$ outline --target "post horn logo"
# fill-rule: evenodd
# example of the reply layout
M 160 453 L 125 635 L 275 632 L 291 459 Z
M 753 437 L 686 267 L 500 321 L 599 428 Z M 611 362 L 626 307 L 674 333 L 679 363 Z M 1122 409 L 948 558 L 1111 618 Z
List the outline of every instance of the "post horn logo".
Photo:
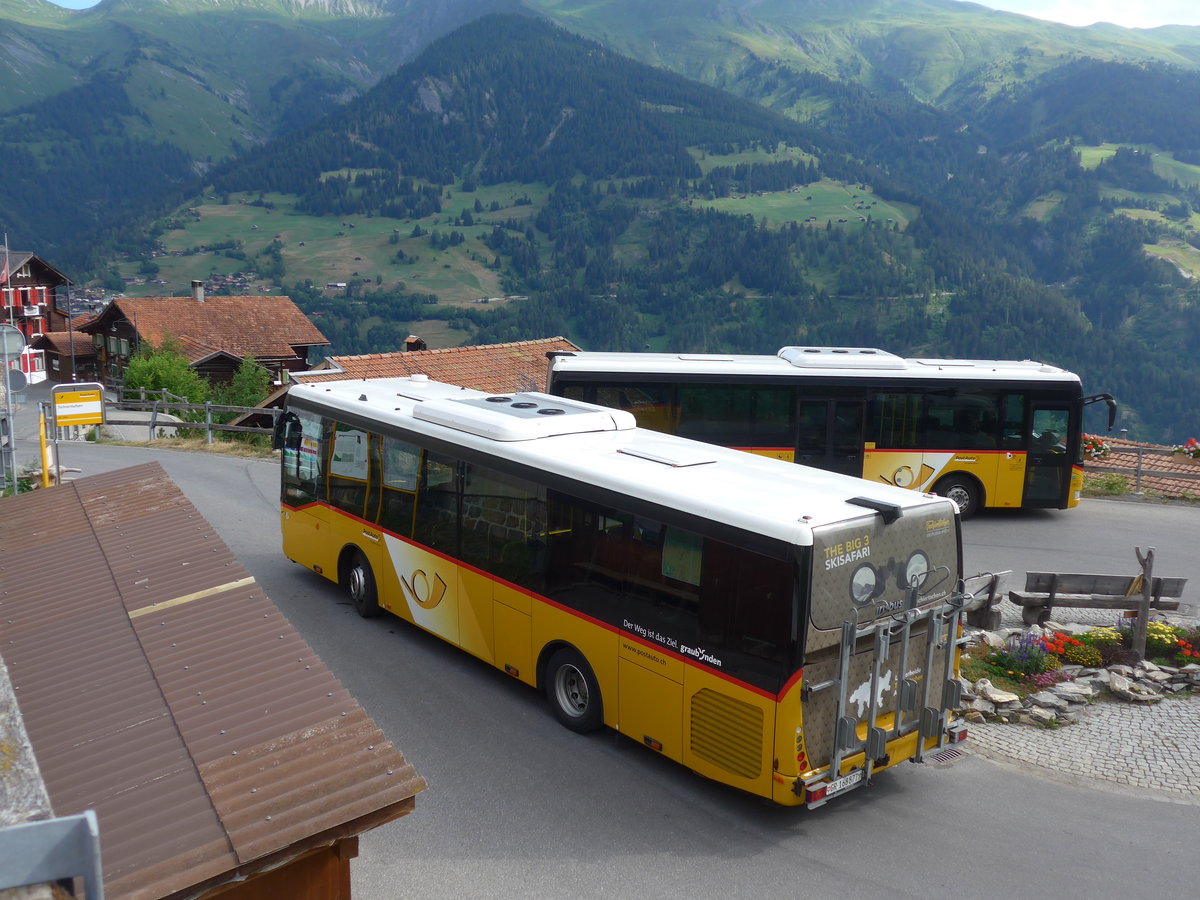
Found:
M 421 607 L 427 609 L 432 609 L 439 605 L 446 593 L 447 585 L 440 575 L 435 572 L 431 581 L 428 575 L 421 569 L 413 570 L 410 580 L 400 576 L 400 580 L 407 597 Z

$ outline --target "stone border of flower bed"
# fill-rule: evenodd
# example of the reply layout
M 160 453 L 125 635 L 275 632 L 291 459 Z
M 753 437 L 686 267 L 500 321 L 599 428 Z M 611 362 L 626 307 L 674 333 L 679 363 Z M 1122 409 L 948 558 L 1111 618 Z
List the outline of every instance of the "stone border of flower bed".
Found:
M 1089 704 L 1099 699 L 1112 699 L 1133 704 L 1147 705 L 1160 702 L 1164 697 L 1200 694 L 1200 664 L 1193 663 L 1183 666 L 1158 665 L 1148 660 L 1141 660 L 1131 665 L 1117 664 L 1097 668 L 1066 664 L 1056 670 L 1063 679 L 1023 698 L 1017 694 L 997 688 L 986 676 L 973 682 L 960 678 L 962 697 L 959 708 L 964 720 L 977 723 L 988 722 L 1056 727 L 1076 723 Z M 1013 638 L 1019 639 L 1031 635 L 1050 640 L 1057 634 L 1086 631 L 1087 627 L 1047 622 L 1043 627 L 1002 629 L 997 631 L 980 631 L 968 636 L 970 645 L 983 643 L 993 647 L 1007 647 Z

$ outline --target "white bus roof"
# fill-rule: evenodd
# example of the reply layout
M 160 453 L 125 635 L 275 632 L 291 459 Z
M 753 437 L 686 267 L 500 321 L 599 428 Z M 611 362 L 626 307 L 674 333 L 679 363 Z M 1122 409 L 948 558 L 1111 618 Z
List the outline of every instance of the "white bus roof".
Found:
M 919 379 L 940 380 L 1023 381 L 1079 385 L 1079 376 L 1059 367 L 1031 360 L 991 360 L 904 358 L 873 348 L 835 347 L 784 347 L 776 355 L 751 355 L 691 354 L 587 351 L 554 355 L 551 365 L 554 371 L 562 374 L 585 373 L 607 373 L 625 375 L 728 375 L 785 378 L 861 378 L 876 381 Z
M 393 426 L 510 461 L 792 544 L 812 545 L 812 528 L 875 514 L 872 510 L 846 501 L 857 497 L 898 509 L 954 518 L 954 505 L 942 498 L 637 428 L 632 414 L 540 393 L 494 395 L 413 377 L 407 378 L 317 382 L 290 386 L 289 399 L 301 405 L 314 405 L 336 418 L 341 414 Z

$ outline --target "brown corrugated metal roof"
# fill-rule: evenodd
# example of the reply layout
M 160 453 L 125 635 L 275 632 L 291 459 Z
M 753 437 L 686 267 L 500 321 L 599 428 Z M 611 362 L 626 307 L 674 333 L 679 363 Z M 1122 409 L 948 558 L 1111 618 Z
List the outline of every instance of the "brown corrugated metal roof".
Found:
M 295 381 L 304 382 L 367 378 L 405 377 L 414 374 L 424 374 L 433 380 L 494 393 L 528 390 L 545 391 L 548 364 L 545 354 L 551 351 L 577 351 L 578 347 L 562 336 L 544 339 L 497 344 L 329 358 L 339 368 L 327 373 L 317 370 L 292 375 Z
M 4 500 L 0 528 L 0 645 L 56 814 L 67 815 L 93 808 L 99 817 L 106 888 L 114 897 L 158 898 L 215 881 L 326 833 L 352 834 L 407 812 L 424 783 L 308 646 L 158 464 L 151 463 Z

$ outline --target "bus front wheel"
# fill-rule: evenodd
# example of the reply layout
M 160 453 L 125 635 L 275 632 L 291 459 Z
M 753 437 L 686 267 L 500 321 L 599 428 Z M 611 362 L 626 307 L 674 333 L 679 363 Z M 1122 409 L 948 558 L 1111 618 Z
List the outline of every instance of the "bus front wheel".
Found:
M 545 681 L 545 691 L 553 713 L 557 720 L 570 730 L 580 733 L 586 733 L 598 729 L 603 723 L 601 697 L 599 687 L 591 668 L 583 657 L 575 649 L 564 647 L 554 652 L 547 663 Z
M 378 601 L 377 585 L 369 562 L 361 551 L 353 550 L 343 568 L 342 582 L 356 611 L 365 619 L 380 615 L 382 611 Z
M 962 519 L 971 518 L 977 511 L 981 502 L 981 490 L 979 486 L 973 479 L 959 476 L 950 476 L 939 481 L 933 488 L 934 493 L 952 500 L 958 508 Z

